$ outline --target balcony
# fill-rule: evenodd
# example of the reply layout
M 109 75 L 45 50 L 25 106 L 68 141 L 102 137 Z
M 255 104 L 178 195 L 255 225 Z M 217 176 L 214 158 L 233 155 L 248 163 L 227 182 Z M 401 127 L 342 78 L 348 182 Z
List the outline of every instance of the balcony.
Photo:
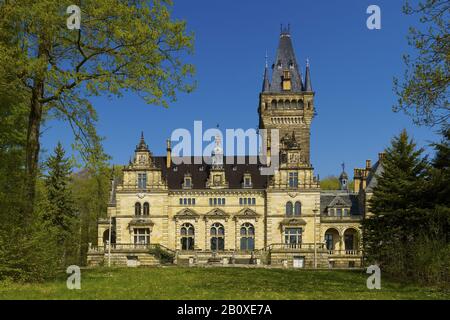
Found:
M 357 222 L 362 221 L 363 216 L 361 215 L 357 215 L 335 216 L 321 215 L 320 220 L 321 218 L 321 222 Z
M 108 253 L 109 249 L 114 253 L 123 252 L 127 252 L 125 253 L 132 252 L 134 253 L 139 252 L 147 252 L 153 249 L 162 249 L 171 252 L 173 251 L 159 244 L 145 244 L 123 243 L 112 243 L 110 249 L 107 244 L 104 246 L 96 246 L 90 245 L 89 248 L 88 253 Z
M 347 256 L 362 256 L 362 250 L 357 249 L 351 250 L 328 250 L 328 254 L 331 256 L 340 256 L 338 257 Z
M 280 243 L 278 244 L 272 244 L 263 249 L 265 251 L 289 252 L 311 251 L 315 249 L 320 250 L 325 250 L 325 244 L 321 243 L 302 243 L 290 244 Z

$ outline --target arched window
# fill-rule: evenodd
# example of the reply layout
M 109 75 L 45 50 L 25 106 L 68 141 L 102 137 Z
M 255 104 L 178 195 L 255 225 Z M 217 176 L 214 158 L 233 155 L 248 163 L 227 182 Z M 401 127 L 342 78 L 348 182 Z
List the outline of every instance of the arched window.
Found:
M 294 211 L 294 215 L 296 216 L 300 216 L 301 214 L 301 204 L 298 200 L 295 204 Z
M 189 223 L 186 223 L 181 226 L 180 234 L 181 236 L 181 249 L 184 250 L 194 250 L 195 238 L 195 230 L 193 225 Z
M 138 202 L 136 202 L 135 205 L 135 214 L 136 216 L 140 216 L 141 214 L 141 204 Z
M 224 240 L 225 234 L 223 225 L 219 223 L 214 223 L 211 227 L 210 231 L 211 239 L 211 250 L 214 251 L 223 251 L 224 249 Z
M 291 203 L 290 201 L 286 203 L 286 216 L 292 216 L 293 214 L 293 206 L 292 201 Z
M 285 108 L 291 108 L 291 104 L 290 100 L 285 100 L 284 105 Z
M 245 223 L 241 226 L 240 233 L 241 238 L 240 243 L 240 250 L 245 251 L 253 251 L 254 249 L 254 243 L 255 233 L 254 226 L 249 223 Z
M 149 214 L 150 206 L 148 202 L 145 202 L 143 206 L 143 214 L 144 216 L 148 216 Z

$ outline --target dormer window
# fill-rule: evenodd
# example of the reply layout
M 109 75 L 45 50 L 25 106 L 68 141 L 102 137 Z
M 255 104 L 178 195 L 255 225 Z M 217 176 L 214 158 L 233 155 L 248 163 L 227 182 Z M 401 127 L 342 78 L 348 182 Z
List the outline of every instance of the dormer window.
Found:
M 251 176 L 250 174 L 245 174 L 243 180 L 243 187 L 246 188 L 250 188 L 252 187 L 252 183 Z
M 185 189 L 189 189 L 192 188 L 192 176 L 190 174 L 186 174 L 184 178 L 183 188 Z
M 283 73 L 283 77 L 282 86 L 283 90 L 287 91 L 291 90 L 291 75 L 289 70 L 284 70 Z
M 282 67 L 281 61 L 278 61 L 277 66 L 278 69 L 281 69 Z

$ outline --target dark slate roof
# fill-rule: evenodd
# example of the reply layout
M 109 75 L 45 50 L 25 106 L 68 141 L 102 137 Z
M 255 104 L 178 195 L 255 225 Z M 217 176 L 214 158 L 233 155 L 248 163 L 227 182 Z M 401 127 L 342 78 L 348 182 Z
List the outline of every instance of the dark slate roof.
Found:
M 354 193 L 350 193 L 346 191 L 340 190 L 332 190 L 330 191 L 322 191 L 320 197 L 320 213 L 324 215 L 327 211 L 327 208 L 331 205 L 336 198 L 342 199 L 346 204 L 350 205 L 350 215 L 360 215 L 359 205 L 358 198 L 358 194 Z
M 384 171 L 382 163 L 379 161 L 377 161 L 370 171 L 366 181 L 366 192 L 373 192 L 373 190 L 377 184 L 377 177 L 382 175 L 383 171 Z
M 305 83 L 305 91 L 310 92 L 312 92 L 311 78 L 310 71 L 309 61 L 308 60 L 306 68 Z
M 270 90 L 269 73 L 267 66 L 268 65 L 266 65 L 264 73 L 264 77 L 263 81 L 262 92 L 268 92 Z
M 190 164 L 183 163 L 178 165 L 172 164 L 170 168 L 166 167 L 166 156 L 157 156 L 152 158 L 158 168 L 161 168 L 163 177 L 168 183 L 169 190 L 181 190 L 185 174 L 190 173 L 192 177 L 193 190 L 202 189 L 206 189 L 206 183 L 209 177 L 211 165 L 203 161 L 199 164 L 194 163 L 194 157 L 191 157 Z M 261 163 L 250 164 L 250 157 L 246 156 L 245 159 L 245 164 L 237 164 L 237 160 L 232 164 L 228 161 L 223 165 L 225 172 L 225 176 L 229 186 L 229 189 L 241 189 L 244 175 L 246 173 L 251 174 L 252 186 L 253 189 L 265 189 L 268 181 L 268 177 L 260 174 Z
M 303 91 L 303 87 L 301 73 L 298 65 L 296 59 L 295 54 L 292 43 L 290 33 L 285 31 L 281 33 L 278 47 L 277 51 L 276 58 L 272 67 L 272 79 L 270 85 L 270 93 L 283 93 L 282 86 L 282 82 L 283 70 L 289 70 L 291 74 L 291 92 L 299 92 Z M 277 67 L 281 62 L 281 68 Z M 292 68 L 290 67 L 292 64 Z

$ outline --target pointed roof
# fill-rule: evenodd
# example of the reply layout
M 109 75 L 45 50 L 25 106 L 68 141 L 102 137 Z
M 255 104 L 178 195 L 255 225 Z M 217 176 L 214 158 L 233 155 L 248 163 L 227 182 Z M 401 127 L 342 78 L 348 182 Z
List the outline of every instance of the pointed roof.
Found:
M 310 68 L 309 59 L 307 59 L 306 65 L 305 82 L 305 91 L 309 92 L 313 92 L 311 83 Z
M 269 92 L 270 88 L 270 84 L 269 80 L 268 69 L 266 65 L 264 73 L 264 77 L 262 89 L 262 92 Z
M 141 136 L 139 144 L 136 147 L 136 151 L 135 149 L 136 153 L 138 151 L 148 151 L 149 149 L 148 150 L 148 145 L 146 143 L 144 139 L 144 135 L 142 131 L 141 133 Z
M 279 43 L 277 51 L 276 58 L 273 65 L 272 79 L 270 83 L 270 92 L 275 93 L 282 93 L 282 83 L 283 71 L 289 70 L 291 75 L 291 92 L 301 92 L 303 89 L 302 78 L 301 73 L 298 66 L 293 47 L 289 28 L 282 28 L 280 36 Z

